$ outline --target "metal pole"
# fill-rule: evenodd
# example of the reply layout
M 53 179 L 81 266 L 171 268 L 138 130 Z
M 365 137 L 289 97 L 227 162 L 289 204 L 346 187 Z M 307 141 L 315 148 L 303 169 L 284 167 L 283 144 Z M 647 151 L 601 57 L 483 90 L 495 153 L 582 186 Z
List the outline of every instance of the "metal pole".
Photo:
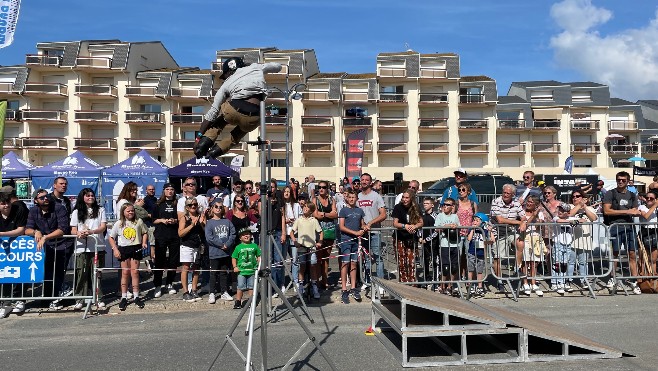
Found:
M 265 201 L 261 203 L 261 216 L 267 218 L 266 208 L 269 208 L 267 194 L 268 181 L 266 172 L 267 164 L 267 145 L 265 141 L 266 135 L 265 110 L 265 101 L 260 101 L 260 125 L 261 123 L 260 131 L 261 147 L 260 156 L 261 178 L 261 200 L 265 198 Z M 260 281 L 260 285 L 261 298 L 265 299 L 269 293 L 268 280 L 270 265 L 270 252 L 268 245 L 267 231 L 263 231 L 263 226 L 268 226 L 269 220 L 261 221 L 260 241 L 261 251 L 261 265 L 266 272 L 266 276 L 261 276 Z M 261 331 L 262 363 L 262 370 L 267 370 L 267 358 L 268 354 L 267 349 L 267 335 L 268 309 L 267 300 L 261 300 Z M 255 296 L 252 300 L 256 300 Z
M 289 84 L 289 76 L 287 71 L 286 76 L 286 89 L 284 93 L 284 97 L 286 102 L 286 117 L 285 140 L 286 151 L 285 158 L 286 164 L 285 171 L 285 179 L 286 185 L 290 178 L 290 173 L 289 175 L 290 169 L 289 160 L 290 160 L 289 156 L 290 146 L 289 134 L 290 128 L 290 110 L 289 99 L 290 95 Z

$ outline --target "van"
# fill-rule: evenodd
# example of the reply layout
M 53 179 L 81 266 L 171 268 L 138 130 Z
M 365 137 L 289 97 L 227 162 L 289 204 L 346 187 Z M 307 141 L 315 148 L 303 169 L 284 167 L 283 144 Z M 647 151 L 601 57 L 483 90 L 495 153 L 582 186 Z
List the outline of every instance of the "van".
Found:
M 478 195 L 501 195 L 503 185 L 508 184 L 514 184 L 514 180 L 510 176 L 495 174 L 476 174 L 472 175 L 469 175 L 467 181 Z M 420 194 L 435 195 L 442 195 L 445 190 L 455 184 L 454 176 L 449 178 L 444 178 L 436 182 Z

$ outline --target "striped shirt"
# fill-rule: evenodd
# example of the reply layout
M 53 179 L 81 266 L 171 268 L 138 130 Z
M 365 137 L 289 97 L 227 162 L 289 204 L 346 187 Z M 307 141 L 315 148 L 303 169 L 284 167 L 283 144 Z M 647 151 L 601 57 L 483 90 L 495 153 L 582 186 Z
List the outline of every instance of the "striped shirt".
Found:
M 490 214 L 494 225 L 499 224 L 506 224 L 504 223 L 498 223 L 497 217 L 501 217 L 507 219 L 518 220 L 525 216 L 525 212 L 522 206 L 518 201 L 514 199 L 507 205 L 504 201 L 501 195 L 492 201 L 491 206 L 491 210 Z M 517 231 L 517 226 L 515 225 L 508 226 Z

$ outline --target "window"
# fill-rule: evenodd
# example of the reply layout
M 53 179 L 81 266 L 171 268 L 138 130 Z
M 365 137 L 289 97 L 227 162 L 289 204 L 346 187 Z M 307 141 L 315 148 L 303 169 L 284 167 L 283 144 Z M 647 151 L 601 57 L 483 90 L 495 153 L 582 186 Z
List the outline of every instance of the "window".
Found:
M 205 113 L 205 109 L 204 106 L 182 106 L 180 112 L 182 113 L 186 113 L 201 114 Z
M 401 86 L 382 86 L 380 89 L 380 93 L 385 94 L 389 93 L 394 94 L 402 94 L 403 92 L 403 86 L 399 85 Z
M 161 113 L 162 112 L 161 105 L 157 104 L 144 104 L 140 105 L 140 112 L 159 113 Z
M 181 134 L 181 139 L 186 140 L 195 140 L 198 133 L 201 133 L 198 131 L 183 131 Z
M 575 103 L 592 102 L 592 92 L 590 91 L 572 91 L 572 102 Z
M 460 103 L 482 103 L 483 99 L 482 88 L 480 87 L 465 87 L 460 89 Z
M 271 166 L 274 167 L 286 167 L 286 161 L 284 157 L 284 159 L 280 159 L 274 158 L 272 159 L 271 160 Z
M 51 57 L 62 57 L 64 53 L 64 50 L 62 49 L 45 49 L 42 51 L 42 55 L 45 55 Z
M 553 91 L 551 90 L 532 90 L 530 94 L 530 98 L 531 102 L 542 101 L 553 101 Z
M 363 117 L 368 116 L 368 111 L 369 110 L 358 107 L 354 107 L 356 108 L 352 108 L 346 109 L 345 113 L 345 117 Z
M 7 109 L 10 110 L 18 110 L 20 107 L 20 102 L 17 100 L 9 100 L 11 101 L 7 101 Z
M 520 116 L 521 112 L 519 111 L 499 111 L 496 113 L 499 120 L 504 121 L 516 121 L 520 119 Z

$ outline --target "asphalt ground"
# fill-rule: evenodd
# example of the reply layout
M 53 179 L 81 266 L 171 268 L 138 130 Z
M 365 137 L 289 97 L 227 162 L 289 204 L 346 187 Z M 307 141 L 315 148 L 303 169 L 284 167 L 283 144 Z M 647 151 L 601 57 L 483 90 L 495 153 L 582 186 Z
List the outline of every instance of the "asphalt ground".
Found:
M 13 314 L 1 321 L 0 363 L 14 369 L 77 370 L 94 368 L 113 369 L 202 370 L 241 369 L 245 365 L 234 349 L 228 344 L 218 356 L 219 349 L 239 313 L 226 301 L 211 305 L 204 300 L 196 303 L 184 303 L 177 294 L 173 297 L 166 294 L 158 299 L 148 299 L 143 310 L 130 305 L 125 312 L 119 312 L 114 300 L 106 311 L 83 320 L 82 313 L 69 310 L 51 312 L 31 308 L 21 316 Z M 617 359 L 541 362 L 536 363 L 451 367 L 460 370 L 569 370 L 596 369 L 619 370 L 658 370 L 655 310 L 656 297 L 651 295 L 628 296 L 600 294 L 596 300 L 575 293 L 564 297 L 549 294 L 543 298 L 522 298 L 517 302 L 495 295 L 473 300 L 478 303 L 503 307 L 539 317 L 567 327 L 576 332 L 635 356 Z M 362 303 L 339 304 L 337 291 L 326 291 L 320 301 L 309 304 L 309 310 L 316 323 L 311 324 L 306 316 L 301 317 L 338 369 L 379 370 L 396 370 L 402 367 L 376 337 L 363 334 L 370 324 L 371 305 L 367 298 Z M 281 309 L 279 322 L 267 324 L 268 369 L 280 369 L 303 344 L 307 337 L 302 328 L 290 314 Z M 293 364 L 293 370 L 325 370 L 330 369 L 322 356 L 311 345 L 304 348 Z M 253 361 L 259 365 L 261 350 L 261 319 L 259 306 L 255 324 Z M 246 322 L 244 318 L 231 337 L 244 354 L 247 348 Z M 297 309 L 301 313 L 299 302 L 293 299 Z

